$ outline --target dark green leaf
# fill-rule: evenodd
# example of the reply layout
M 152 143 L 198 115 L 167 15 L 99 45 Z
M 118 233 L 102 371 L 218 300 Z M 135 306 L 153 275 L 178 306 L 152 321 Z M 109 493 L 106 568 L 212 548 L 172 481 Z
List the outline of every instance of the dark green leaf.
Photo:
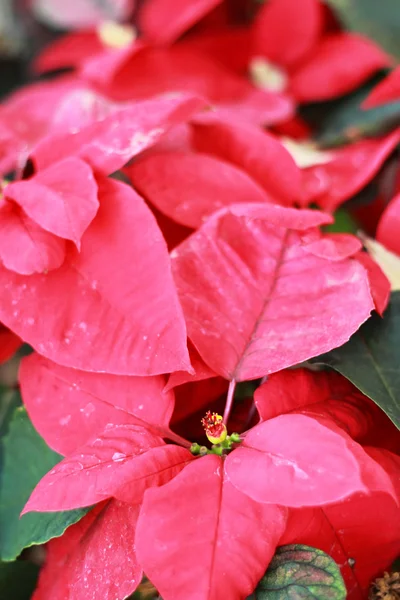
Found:
M 289 545 L 279 547 L 265 575 L 256 588 L 256 600 L 346 600 L 346 589 L 339 568 L 332 558 L 320 550 L 304 545 Z
M 328 116 L 321 124 L 318 130 L 318 142 L 323 147 L 333 147 L 352 142 L 367 136 L 377 136 L 385 134 L 400 124 L 400 102 L 396 101 L 366 110 L 361 109 L 361 104 L 378 82 L 382 80 L 382 74 L 372 80 L 356 91 L 332 103 L 326 103 L 329 107 Z
M 5 435 L 7 433 L 10 422 L 16 408 L 21 405 L 21 401 L 19 393 L 15 390 L 11 390 L 7 388 L 0 387 L 0 439 L 2 439 Z
M 330 352 L 314 359 L 310 362 L 329 366 L 343 375 L 379 406 L 400 429 L 400 292 L 394 292 L 391 296 L 390 304 L 385 313 L 383 319 L 375 314 L 367 322 L 345 345 Z
M 18 561 L 10 563 L 0 563 L 0 598 L 3 600 L 29 600 L 31 597 L 36 585 L 39 568 L 35 565 L 26 561 Z
M 400 572 L 400 555 L 393 563 L 391 567 L 391 571 L 394 572 Z
M 377 42 L 388 52 L 399 59 L 400 57 L 400 13 L 398 0 L 327 0 L 327 2 L 334 10 L 342 22 L 348 29 L 362 33 Z
M 50 539 L 61 535 L 68 526 L 76 522 L 86 514 L 87 510 L 80 510 L 55 513 L 32 513 L 25 515 L 20 519 L 20 514 L 33 489 L 41 478 L 60 461 L 62 457 L 51 450 L 33 428 L 24 408 L 17 408 L 14 412 L 7 435 L 2 439 L 3 451 L 3 466 L 0 483 L 0 556 L 3 561 L 13 561 L 25 547 L 44 543 Z

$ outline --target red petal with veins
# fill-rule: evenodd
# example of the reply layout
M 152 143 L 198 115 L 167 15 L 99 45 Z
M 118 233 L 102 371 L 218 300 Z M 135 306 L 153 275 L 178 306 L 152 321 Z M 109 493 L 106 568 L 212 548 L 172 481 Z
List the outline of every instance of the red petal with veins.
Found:
M 64 455 L 69 454 L 105 428 L 110 423 L 115 425 L 130 424 L 148 425 L 161 436 L 167 430 L 174 407 L 173 393 L 164 393 L 165 377 L 140 377 L 118 376 L 101 373 L 90 373 L 61 366 L 35 353 L 22 360 L 19 376 L 23 400 L 33 424 L 51 448 Z
M 218 600 L 222 598 L 244 598 L 252 592 L 269 564 L 285 525 L 285 510 L 277 506 L 264 506 L 254 501 L 233 487 L 224 474 L 223 460 L 215 455 L 198 459 L 186 468 L 171 482 L 161 488 L 147 491 L 137 526 L 136 545 L 138 557 L 147 575 L 165 600 Z
M 91 600 L 95 597 L 104 600 L 123 600 L 134 592 L 141 580 L 143 573 L 135 555 L 135 531 L 139 511 L 139 507 L 112 500 L 97 506 L 76 524 L 67 529 L 62 537 L 50 540 L 46 547 L 47 553 L 46 562 L 41 571 L 37 588 L 31 600 L 54 600 L 58 598 L 74 600 Z
M 70 156 L 76 156 L 88 162 L 95 170 L 108 174 L 112 173 L 120 168 L 132 158 L 155 143 L 170 128 L 189 119 L 196 112 L 205 106 L 203 101 L 192 95 L 176 94 L 168 97 L 162 97 L 141 102 L 132 102 L 109 115 L 100 121 L 87 125 L 75 133 L 55 135 L 49 136 L 37 145 L 32 153 L 32 159 L 37 169 L 43 169 L 58 161 Z
M 171 253 L 173 272 L 186 319 L 189 337 L 208 366 L 224 378 L 240 381 L 257 378 L 295 364 L 341 345 L 368 318 L 373 306 L 367 274 L 364 268 L 353 259 L 331 260 L 310 254 L 303 240 L 304 233 L 295 229 L 306 229 L 323 223 L 327 216 L 316 211 L 305 211 L 285 208 L 275 205 L 249 205 L 234 206 L 215 215 Z
M 0 320 L 44 356 L 60 364 L 83 370 L 128 375 L 153 375 L 186 369 L 191 370 L 187 348 L 185 323 L 172 277 L 170 262 L 165 242 L 152 214 L 144 202 L 129 186 L 112 179 L 98 177 L 100 208 L 96 217 L 84 234 L 80 253 L 70 246 L 64 264 L 50 273 L 25 277 L 0 267 L 0 281 L 3 291 L 0 307 Z M 46 318 L 42 318 L 45 304 Z

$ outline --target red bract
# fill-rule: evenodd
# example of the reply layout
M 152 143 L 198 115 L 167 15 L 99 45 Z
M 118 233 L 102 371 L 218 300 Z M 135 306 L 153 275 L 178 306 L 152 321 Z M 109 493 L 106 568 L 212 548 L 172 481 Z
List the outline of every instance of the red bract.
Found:
M 383 412 L 370 400 L 361 393 L 346 379 L 337 373 L 332 371 L 311 372 L 309 369 L 285 370 L 268 377 L 267 381 L 256 390 L 254 398 L 258 413 L 262 421 L 266 421 L 282 414 L 303 414 L 318 419 L 328 419 L 350 435 L 354 439 L 363 444 L 372 445 L 394 449 L 391 443 L 392 424 Z
M 326 551 L 340 565 L 342 574 L 345 579 L 349 600 L 365 600 L 371 581 L 385 570 L 390 570 L 392 562 L 398 557 L 400 532 L 398 500 L 383 492 L 377 491 L 367 495 L 356 495 L 344 502 L 314 509 L 303 509 L 291 511 L 286 532 L 280 542 L 281 544 L 302 543 L 311 545 Z M 384 451 L 371 449 L 370 453 L 388 472 L 397 491 L 397 499 L 400 498 L 398 484 L 399 457 Z
M 182 385 L 185 383 L 199 381 L 217 376 L 216 374 L 201 358 L 194 346 L 189 341 L 189 352 L 191 365 L 194 373 L 190 373 L 186 371 L 172 373 L 169 377 L 168 382 L 165 388 L 165 391 L 172 389 L 177 386 Z
M 223 377 L 239 381 L 257 378 L 305 360 L 342 344 L 368 317 L 373 307 L 366 270 L 352 259 L 343 258 L 340 248 L 333 243 L 326 255 L 315 248 L 315 241 L 306 238 L 310 229 L 329 221 L 328 215 L 314 211 L 299 211 L 271 205 L 238 205 L 216 215 L 172 252 L 174 276 L 185 315 L 190 339 L 207 365 Z M 360 249 L 357 243 L 353 251 Z
M 363 108 L 368 109 L 387 103 L 399 100 L 400 98 L 400 67 L 395 67 L 383 81 L 374 88 L 362 105 Z
M 218 27 L 203 27 L 200 32 L 189 33 L 180 43 L 189 48 L 193 48 L 210 57 L 222 64 L 230 71 L 234 72 L 239 75 L 246 75 L 250 54 L 250 29 L 245 26 L 239 26 L 237 25 L 233 28 L 226 24 L 222 24 Z
M 149 487 L 161 485 L 171 479 L 189 462 L 195 458 L 188 450 L 179 446 L 164 444 L 163 440 L 142 427 L 131 425 L 107 425 L 103 432 L 99 432 L 96 437 L 77 449 L 60 463 L 42 479 L 39 485 L 34 491 L 23 512 L 38 510 L 47 511 L 68 510 L 83 506 L 90 506 L 111 496 L 136 504 L 142 501 L 145 490 Z
M 249 124 L 231 122 L 226 119 L 222 120 L 211 115 L 204 115 L 192 125 L 192 145 L 199 152 L 208 153 L 231 163 L 247 172 L 270 195 L 277 199 L 276 201 L 281 204 L 291 205 L 301 197 L 301 173 L 289 153 L 274 136 Z
M 76 158 L 70 158 L 55 164 L 39 173 L 28 181 L 21 181 L 9 184 L 4 191 L 5 198 L 15 201 L 31 219 L 45 230 L 59 237 L 73 241 L 79 250 L 82 236 L 96 215 L 99 207 L 97 196 L 97 185 L 91 169 L 85 162 Z
M 58 598 L 88 600 L 95 598 L 106 600 L 124 599 L 136 589 L 142 577 L 142 569 L 137 563 L 135 552 L 135 530 L 138 514 L 138 507 L 111 500 L 98 505 L 78 523 L 69 528 L 61 538 L 51 540 L 48 546 L 46 566 L 42 569 L 37 588 L 32 600 L 48 600 Z
M 173 481 L 160 489 L 149 490 L 146 494 L 137 530 L 136 543 L 138 558 L 152 581 L 166 600 L 182 600 L 188 597 L 198 600 L 217 600 L 223 596 L 231 598 L 245 598 L 254 588 L 272 557 L 280 537 L 284 531 L 286 518 L 285 511 L 282 507 L 259 504 L 232 486 L 225 472 L 222 458 L 215 456 L 207 456 L 190 465 Z M 186 574 L 177 582 L 177 573 Z M 166 515 L 160 520 L 160 510 Z
M 395 149 L 400 139 L 400 130 L 398 129 L 380 139 L 365 139 L 339 149 L 329 151 L 327 160 L 324 164 L 320 164 L 306 168 L 302 171 L 303 198 L 301 205 L 306 206 L 312 202 L 316 202 L 323 210 L 334 212 L 344 201 L 349 199 L 367 185 L 380 169 L 385 161 Z
M 149 0 L 143 4 L 139 12 L 138 19 L 138 24 L 141 32 L 147 40 L 153 43 L 170 43 L 174 41 L 183 33 L 215 7 L 223 1 L 221 0 Z
M 142 200 L 131 188 L 117 181 L 98 177 L 100 210 L 82 237 L 80 252 L 69 245 L 63 265 L 50 272 L 24 277 L 0 267 L 0 279 L 3 290 L 0 312 L 2 321 L 42 354 L 58 363 L 85 370 L 132 375 L 156 374 L 190 369 L 187 349 L 185 324 L 172 279 L 166 246 L 153 216 Z M 48 307 L 46 319 L 42 318 L 43 302 Z
M 111 103 L 101 96 L 93 92 L 89 86 L 83 82 L 67 78 L 63 78 L 52 82 L 42 82 L 30 85 L 10 96 L 0 108 L 0 173 L 4 174 L 16 168 L 21 170 L 33 146 L 42 138 L 51 132 L 74 130 L 79 129 L 82 125 L 102 118 L 110 109 Z
M 54 236 L 41 228 L 20 209 L 10 203 L 3 202 L 0 206 L 0 259 L 5 268 L 22 275 L 30 275 L 36 273 L 44 273 L 58 268 L 63 264 L 66 254 L 66 247 L 65 240 Z
M 134 163 L 127 171 L 132 183 L 141 195 L 172 219 L 181 224 L 193 228 L 197 228 L 214 212 L 225 206 L 239 202 L 257 203 L 279 201 L 270 196 L 243 171 L 226 162 L 205 154 L 193 154 L 170 152 L 166 153 L 156 153 Z
M 389 65 L 392 60 L 371 41 L 358 35 L 350 33 L 323 33 L 323 23 L 322 6 L 318 0 L 271 0 L 261 8 L 253 27 L 253 60 L 251 64 L 254 76 L 263 87 L 281 92 L 286 91 L 291 92 L 299 102 L 321 101 L 340 96 L 355 89 L 375 72 Z
M 280 122 L 292 116 L 294 108 L 293 102 L 288 98 L 268 91 L 254 88 L 243 73 L 235 73 L 201 50 L 202 34 L 199 34 L 200 48 L 195 44 L 184 41 L 170 47 L 151 46 L 144 38 L 136 40 L 133 30 L 106 24 L 96 32 L 75 33 L 58 41 L 39 58 L 36 65 L 39 71 L 71 66 L 77 68 L 83 78 L 92 82 L 110 96 L 121 101 L 143 98 L 171 91 L 184 91 L 199 94 L 215 104 L 219 114 L 226 117 L 261 124 Z M 168 18 L 160 36 L 172 34 L 176 27 L 184 24 L 181 20 L 184 15 L 173 11 L 176 18 L 175 22 L 171 19 L 168 1 L 162 0 L 165 5 L 161 18 L 168 13 Z M 203 1 L 195 4 L 186 2 L 188 11 L 185 16 L 195 15 L 198 8 L 211 4 Z M 155 13 L 152 7 L 146 4 L 142 7 L 145 14 L 149 8 L 153 19 Z
M 189 589 L 194 589 L 195 578 L 202 583 L 196 588 L 199 599 L 217 598 L 221 591 L 221 575 L 219 565 L 229 557 L 223 581 L 232 598 L 249 594 L 270 561 L 285 525 L 285 510 L 275 502 L 292 506 L 299 506 L 331 503 L 367 489 L 368 484 L 393 495 L 391 484 L 385 472 L 345 433 L 303 415 L 281 416 L 261 424 L 248 433 L 243 443 L 224 459 L 217 456 L 195 458 L 185 448 L 167 444 L 148 430 L 134 425 L 108 426 L 94 438 L 69 456 L 44 477 L 35 490 L 24 510 L 58 510 L 88 505 L 111 496 L 136 505 L 144 498 L 135 539 L 137 567 L 142 566 L 167 600 L 179 597 Z M 254 452 L 256 447 L 269 468 L 267 480 L 254 471 L 254 459 L 249 464 L 245 453 Z M 64 583 L 74 586 L 75 573 L 67 570 Z M 105 580 L 109 579 L 116 569 L 110 556 Z M 89 557 L 96 551 L 96 542 L 90 542 L 85 550 Z M 311 434 L 321 442 L 314 447 L 309 444 Z M 113 582 L 118 585 L 123 577 L 122 570 Z M 107 569 L 102 560 L 96 569 Z M 240 538 L 240 547 L 231 540 Z M 121 530 L 117 520 L 113 530 Z M 252 564 L 251 569 L 243 569 L 244 564 Z M 163 518 L 160 517 L 160 502 L 163 507 Z M 192 561 L 192 552 L 196 553 L 197 561 Z M 171 578 L 171 568 L 175 569 L 175 576 Z M 166 483 L 183 470 L 171 483 Z M 239 552 L 245 546 L 246 554 Z M 129 525 L 134 530 L 135 522 Z
M 120 26 L 107 22 L 93 31 L 85 31 L 75 32 L 57 40 L 36 59 L 34 67 L 38 73 L 63 68 L 75 68 L 82 77 L 101 86 L 108 86 L 117 72 L 137 51 L 143 47 L 143 43 L 136 39 L 136 31 L 130 26 Z
M 293 102 L 267 91 L 255 89 L 247 79 L 229 71 L 206 55 L 191 48 L 187 48 L 186 44 L 178 44 L 170 48 L 144 48 L 135 54 L 124 65 L 115 76 L 107 91 L 119 100 L 140 99 L 169 91 L 182 91 L 191 92 L 206 97 L 215 107 L 218 114 L 232 118 L 234 114 L 238 120 L 266 124 L 279 122 L 291 116 L 293 112 Z
M 22 512 L 56 512 L 88 508 L 87 515 L 57 539 L 50 539 L 34 600 L 123 600 L 134 593 L 144 573 L 164 600 L 242 600 L 252 595 L 280 543 L 310 544 L 327 551 L 341 567 L 350 600 L 365 600 L 371 580 L 389 567 L 399 550 L 400 494 L 398 487 L 398 431 L 382 410 L 336 371 L 318 371 L 306 361 L 346 343 L 375 309 L 382 315 L 388 304 L 391 284 L 354 235 L 323 232 L 336 210 L 379 175 L 381 206 L 393 197 L 378 226 L 377 239 L 398 254 L 399 202 L 391 157 L 382 176 L 379 170 L 400 143 L 400 128 L 375 139 L 360 139 L 362 128 L 350 127 L 343 134 L 352 143 L 342 148 L 318 149 L 312 124 L 329 111 L 331 105 L 308 106 L 295 114 L 295 104 L 325 101 L 352 92 L 392 60 L 371 41 L 344 30 L 321 0 L 269 0 L 260 4 L 239 0 L 152 0 L 108 2 L 95 7 L 86 0 L 73 0 L 62 8 L 65 26 L 84 24 L 95 29 L 74 32 L 51 45 L 36 61 L 37 71 L 71 68 L 77 73 L 31 86 L 10 97 L 0 109 L 0 173 L 11 178 L 1 183 L 0 220 L 0 335 L 7 341 L 0 361 L 9 357 L 24 342 L 36 351 L 22 360 L 19 375 L 20 393 L 30 421 L 51 448 L 65 457 L 38 482 Z M 397 68 L 372 94 L 366 105 L 396 99 Z M 11 442 L 19 422 L 11 420 L 5 447 Z M 38 0 L 37 4 L 56 10 L 60 0 Z
M 166 382 L 163 377 L 124 377 L 105 374 L 89 373 L 60 366 L 36 354 L 22 360 L 20 372 L 21 389 L 29 415 L 36 428 L 54 450 L 66 455 L 85 443 L 99 431 L 103 430 L 109 422 L 115 425 L 138 423 L 144 423 L 154 427 L 155 431 L 166 431 L 172 414 L 174 404 L 173 393 L 162 392 Z M 53 402 L 56 395 L 58 402 Z
M 48 47 L 35 62 L 36 71 L 40 72 L 67 67 L 74 67 L 81 70 L 82 75 L 103 83 L 109 83 L 120 68 L 139 49 L 150 44 L 164 44 L 173 42 L 182 34 L 206 14 L 219 4 L 223 0 L 179 0 L 179 4 L 170 0 L 149 0 L 140 7 L 138 18 L 138 27 L 144 42 L 136 40 L 136 30 L 129 26 L 119 26 L 111 21 L 125 20 L 127 11 L 132 9 L 132 5 L 123 7 L 113 6 L 113 14 L 103 14 L 103 19 L 99 18 L 102 9 L 92 9 L 90 17 L 92 22 L 85 25 L 87 27 L 99 25 L 97 31 L 82 31 L 65 36 Z M 125 14 L 121 16 L 119 8 L 125 8 Z M 72 12 L 79 18 L 76 11 Z
M 335 423 L 343 428 L 352 438 L 361 439 L 368 433 L 373 424 L 373 414 L 365 409 L 373 407 L 373 404 L 364 404 L 362 394 L 347 380 L 335 372 L 313 372 L 306 369 L 296 369 L 283 371 L 271 375 L 264 384 L 257 389 L 253 397 L 262 422 L 283 414 L 290 414 L 294 412 L 310 415 L 316 417 L 329 416 Z M 364 414 L 359 409 L 360 405 L 364 408 Z
M 11 358 L 21 345 L 22 343 L 21 339 L 2 325 L 0 325 L 0 364 L 4 363 L 10 358 Z
M 400 255 L 400 242 L 399 238 L 400 216 L 400 194 L 393 198 L 383 213 L 379 222 L 376 234 L 377 240 L 390 250 Z
M 322 427 L 317 422 L 302 415 L 278 416 L 257 426 L 248 433 L 242 445 L 226 459 L 226 471 L 230 481 L 256 501 L 295 507 L 322 504 L 345 498 L 354 486 L 363 491 L 363 485 L 359 475 L 359 465 L 356 459 L 350 460 L 351 452 L 348 440 L 342 442 L 342 448 L 337 434 Z
M 389 280 L 378 264 L 373 260 L 367 252 L 360 252 L 356 254 L 357 260 L 367 269 L 370 284 L 371 292 L 374 302 L 376 311 L 382 316 L 384 311 L 389 303 L 391 290 L 391 284 Z
M 107 174 L 112 173 L 120 168 L 135 156 L 158 141 L 166 131 L 176 125 L 187 120 L 196 112 L 204 107 L 204 101 L 192 95 L 176 94 L 171 96 L 119 106 L 117 109 L 100 121 L 87 125 L 75 133 L 55 135 L 46 137 L 35 148 L 31 155 L 33 161 L 37 169 L 43 169 L 58 161 L 70 156 L 75 156 L 85 160 L 95 169 Z

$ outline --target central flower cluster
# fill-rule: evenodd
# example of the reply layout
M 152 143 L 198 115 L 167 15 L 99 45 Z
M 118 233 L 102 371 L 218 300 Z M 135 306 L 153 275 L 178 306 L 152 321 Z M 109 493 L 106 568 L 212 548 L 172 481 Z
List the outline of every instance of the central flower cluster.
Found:
M 223 421 L 223 417 L 216 413 L 212 413 L 208 410 L 205 416 L 201 422 L 204 429 L 207 437 L 210 442 L 214 444 L 218 444 L 226 440 L 227 436 L 227 429 Z

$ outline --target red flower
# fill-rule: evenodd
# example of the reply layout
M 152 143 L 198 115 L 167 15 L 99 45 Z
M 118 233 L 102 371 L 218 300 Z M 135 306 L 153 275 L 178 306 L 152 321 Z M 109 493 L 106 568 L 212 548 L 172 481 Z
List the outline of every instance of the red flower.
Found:
M 174 0 L 172 11 L 169 0 L 155 0 L 144 3 L 138 17 L 141 37 L 137 40 L 133 29 L 116 25 L 106 24 L 96 32 L 80 32 L 69 35 L 48 48 L 36 62 L 37 71 L 42 71 L 71 66 L 77 68 L 81 76 L 93 83 L 108 96 L 120 101 L 145 98 L 169 91 L 186 91 L 202 95 L 215 105 L 221 115 L 261 124 L 280 122 L 293 114 L 294 105 L 290 99 L 255 89 L 247 79 L 246 74 L 236 74 L 202 51 L 201 42 L 204 32 L 199 32 L 200 50 L 193 43 L 185 41 L 170 45 L 184 32 L 217 4 L 219 0 L 180 0 L 179 7 Z
M 251 68 L 255 79 L 264 88 L 293 94 L 297 101 L 301 103 L 326 100 L 343 95 L 355 89 L 377 71 L 391 64 L 391 59 L 371 41 L 357 34 L 344 32 L 336 33 L 324 32 L 324 15 L 322 5 L 318 0 L 271 0 L 260 9 L 253 28 L 253 40 Z
M 65 417 L 51 425 L 43 404 L 50 406 L 54 391 L 49 375 L 61 394 L 70 390 L 87 413 L 93 428 L 93 436 L 74 450 L 41 481 L 24 510 L 64 510 L 104 501 L 76 525 L 68 529 L 63 539 L 50 541 L 47 565 L 42 572 L 36 597 L 45 600 L 74 589 L 85 575 L 87 586 L 79 586 L 81 597 L 103 597 L 110 593 L 121 599 L 137 587 L 143 569 L 166 600 L 186 597 L 195 590 L 198 598 L 217 598 L 223 588 L 229 599 L 251 593 L 267 566 L 285 528 L 286 511 L 283 507 L 325 506 L 349 497 L 347 503 L 364 501 L 366 490 L 372 491 L 389 506 L 391 519 L 397 510 L 391 482 L 384 470 L 361 449 L 336 423 L 346 427 L 351 422 L 357 427 L 349 432 L 356 436 L 369 429 L 358 423 L 357 395 L 339 422 L 323 401 L 330 394 L 346 392 L 352 401 L 352 388 L 337 376 L 325 383 L 325 375 L 307 374 L 314 391 L 303 389 L 313 411 L 308 414 L 297 405 L 303 414 L 282 415 L 260 423 L 246 434 L 236 448 L 225 456 L 210 455 L 196 458 L 184 447 L 163 442 L 147 419 L 155 412 L 142 413 L 141 425 L 135 424 L 141 406 L 124 407 L 123 414 L 132 422 L 98 429 L 98 417 L 105 412 L 105 402 L 96 400 L 97 394 L 108 398 L 108 411 L 121 404 L 121 393 L 110 399 L 107 375 L 80 374 L 73 370 L 63 369 L 62 377 L 53 378 L 61 369 L 42 359 L 29 357 L 21 374 L 24 397 L 29 411 L 47 439 L 55 440 L 54 432 L 70 425 L 67 416 L 68 403 L 58 404 Z M 120 381 L 130 398 L 138 398 L 137 386 L 154 385 L 149 379 L 126 378 Z M 393 545 L 381 563 L 386 565 L 396 551 Z M 43 363 L 45 379 L 32 375 Z M 162 436 L 174 438 L 174 433 L 159 429 Z M 91 411 L 85 406 L 85 394 L 91 401 Z M 241 569 L 244 559 L 252 568 Z
M 227 437 L 227 431 L 226 426 L 223 421 L 223 417 L 216 413 L 212 413 L 208 410 L 206 414 L 202 420 L 202 424 L 206 433 L 206 435 L 209 441 L 214 444 L 218 444 L 225 441 Z

